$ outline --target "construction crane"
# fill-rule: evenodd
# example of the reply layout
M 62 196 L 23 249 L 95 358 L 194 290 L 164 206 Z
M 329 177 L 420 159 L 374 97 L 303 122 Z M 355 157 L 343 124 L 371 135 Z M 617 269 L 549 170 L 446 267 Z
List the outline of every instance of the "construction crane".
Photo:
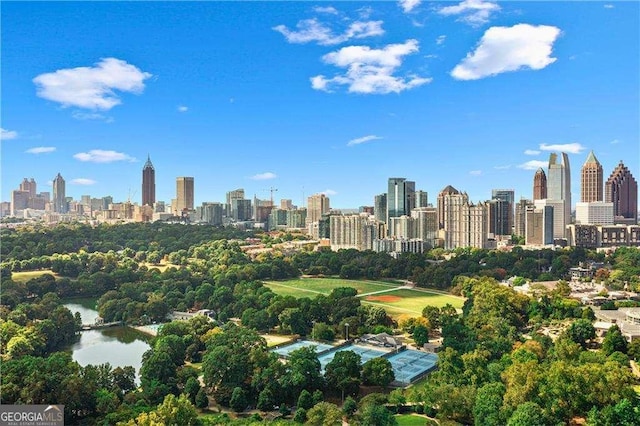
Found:
M 278 189 L 273 187 L 270 187 L 270 198 L 271 206 L 274 207 L 273 197 L 273 193 L 278 191 Z

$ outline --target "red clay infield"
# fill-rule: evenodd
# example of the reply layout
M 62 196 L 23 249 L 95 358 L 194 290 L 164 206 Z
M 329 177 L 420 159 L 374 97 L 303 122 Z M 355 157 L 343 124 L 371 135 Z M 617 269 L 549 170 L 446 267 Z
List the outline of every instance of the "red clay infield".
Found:
M 402 298 L 398 296 L 388 295 L 374 295 L 370 296 L 366 296 L 365 300 L 370 301 L 391 302 L 389 303 L 400 301 Z

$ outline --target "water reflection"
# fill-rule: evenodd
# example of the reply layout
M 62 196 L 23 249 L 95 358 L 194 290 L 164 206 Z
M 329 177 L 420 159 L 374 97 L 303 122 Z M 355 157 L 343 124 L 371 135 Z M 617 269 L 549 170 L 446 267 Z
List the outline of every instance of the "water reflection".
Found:
M 78 341 L 70 347 L 73 359 L 83 366 L 91 364 L 95 365 L 109 363 L 113 367 L 133 366 L 139 375 L 143 353 L 150 348 L 149 343 L 150 337 L 129 327 L 113 327 L 104 329 L 85 331 L 81 332 Z M 94 309 L 96 301 L 95 299 L 76 299 L 64 304 L 72 313 L 79 312 L 82 319 L 83 324 L 93 323 L 98 316 L 98 312 Z

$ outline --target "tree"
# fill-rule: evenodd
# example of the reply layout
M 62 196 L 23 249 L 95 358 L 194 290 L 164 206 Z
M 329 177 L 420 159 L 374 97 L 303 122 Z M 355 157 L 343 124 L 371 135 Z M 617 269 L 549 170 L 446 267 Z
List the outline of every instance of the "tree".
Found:
M 377 357 L 369 360 L 362 366 L 362 373 L 363 381 L 367 384 L 385 387 L 389 385 L 395 378 L 395 374 L 391 362 L 385 358 Z
M 587 341 L 595 338 L 595 329 L 590 321 L 585 319 L 579 319 L 574 321 L 565 332 L 567 336 L 574 342 L 579 344 L 585 349 Z
M 503 398 L 506 388 L 501 382 L 493 382 L 485 385 L 478 390 L 473 411 L 475 425 L 480 426 L 500 426 L 504 424 L 504 419 L 501 410 L 503 402 Z
M 507 426 L 545 426 L 547 423 L 542 409 L 535 402 L 526 402 L 519 405 L 508 420 Z
M 614 324 L 613 326 L 609 328 L 605 335 L 602 345 L 602 349 L 606 355 L 610 355 L 617 351 L 623 353 L 627 353 L 628 347 L 627 342 L 625 338 L 622 334 L 618 326 Z
M 304 389 L 311 391 L 321 388 L 323 383 L 323 379 L 321 373 L 321 365 L 317 357 L 315 346 L 301 348 L 290 353 L 289 358 L 289 372 L 284 378 L 285 386 L 290 388 L 294 395 Z
M 232 395 L 229 404 L 230 408 L 236 412 L 240 412 L 244 411 L 247 406 L 247 400 L 245 391 L 239 387 L 234 387 Z
M 398 424 L 396 419 L 392 413 L 383 405 L 374 405 L 370 404 L 365 407 L 362 411 L 361 416 L 362 423 L 367 425 L 386 426 L 394 426 Z
M 311 394 L 308 390 L 304 389 L 300 392 L 297 403 L 297 408 L 302 408 L 306 410 L 312 408 L 314 404 L 312 395 Z
M 305 424 L 311 426 L 334 426 L 337 424 L 341 424 L 342 420 L 342 411 L 334 404 L 326 402 L 320 402 L 307 411 L 307 420 Z
M 304 423 L 307 419 L 307 410 L 304 408 L 298 407 L 293 418 L 293 421 L 300 424 Z
M 335 338 L 335 332 L 332 327 L 322 322 L 318 322 L 313 326 L 312 333 L 312 337 L 317 340 L 328 341 L 333 341 Z
M 342 412 L 349 418 L 353 416 L 353 415 L 357 410 L 357 403 L 351 396 L 347 396 L 343 404 Z
M 200 409 L 204 409 L 208 407 L 209 403 L 209 400 L 205 391 L 204 388 L 200 388 L 197 393 L 196 395 L 195 402 L 196 407 Z
M 428 342 L 429 329 L 423 325 L 419 324 L 414 327 L 413 334 L 412 336 L 415 342 L 418 347 L 421 347 Z
M 184 394 L 177 398 L 172 394 L 165 397 L 163 402 L 159 405 L 157 409 L 148 413 L 141 413 L 135 420 L 131 420 L 124 425 L 129 426 L 134 426 L 138 425 L 143 426 L 168 425 L 193 426 L 198 425 L 198 417 L 196 409 L 189 401 Z
M 197 378 L 189 377 L 187 380 L 183 391 L 187 396 L 191 402 L 195 404 L 196 397 L 201 388 L 200 384 Z
M 342 393 L 342 397 L 344 400 L 344 394 L 356 394 L 360 384 L 361 368 L 361 356 L 352 351 L 347 350 L 337 352 L 331 362 L 328 363 L 325 368 L 325 378 L 329 387 L 335 389 L 339 389 Z
M 439 308 L 435 306 L 426 306 L 424 307 L 421 315 L 429 321 L 429 326 L 432 330 L 440 327 L 440 317 L 441 313 Z

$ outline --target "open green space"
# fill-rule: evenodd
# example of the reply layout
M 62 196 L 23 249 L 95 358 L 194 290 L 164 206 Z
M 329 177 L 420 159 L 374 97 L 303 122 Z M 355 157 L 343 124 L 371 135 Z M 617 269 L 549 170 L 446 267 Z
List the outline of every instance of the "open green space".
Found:
M 333 289 L 340 287 L 351 287 L 356 289 L 359 294 L 367 293 L 389 289 L 393 289 L 401 284 L 394 285 L 388 282 L 373 281 L 365 280 L 351 280 L 336 278 L 300 278 L 280 281 L 264 281 L 265 285 L 270 288 L 277 294 L 286 295 L 291 295 L 295 297 L 313 297 L 314 294 L 320 294 L 329 295 Z
M 463 298 L 440 292 L 433 292 L 422 289 L 412 289 L 402 288 L 400 284 L 396 285 L 386 282 L 362 280 L 348 280 L 336 278 L 303 278 L 279 281 L 266 281 L 265 285 L 277 294 L 298 297 L 313 297 L 318 294 L 328 295 L 336 287 L 351 287 L 356 289 L 359 295 L 363 295 L 361 300 L 364 303 L 383 307 L 391 316 L 408 315 L 421 315 L 423 308 L 428 305 L 441 307 L 449 303 L 456 308 L 461 308 L 464 302 Z
M 39 277 L 45 274 L 51 274 L 57 277 L 57 274 L 53 273 L 49 268 L 44 270 L 30 271 L 16 272 L 12 272 L 12 281 L 23 283 L 35 278 Z
M 425 417 L 412 414 L 408 414 L 404 415 L 396 415 L 395 418 L 397 422 L 398 426 L 423 426 L 427 424 L 428 419 Z

